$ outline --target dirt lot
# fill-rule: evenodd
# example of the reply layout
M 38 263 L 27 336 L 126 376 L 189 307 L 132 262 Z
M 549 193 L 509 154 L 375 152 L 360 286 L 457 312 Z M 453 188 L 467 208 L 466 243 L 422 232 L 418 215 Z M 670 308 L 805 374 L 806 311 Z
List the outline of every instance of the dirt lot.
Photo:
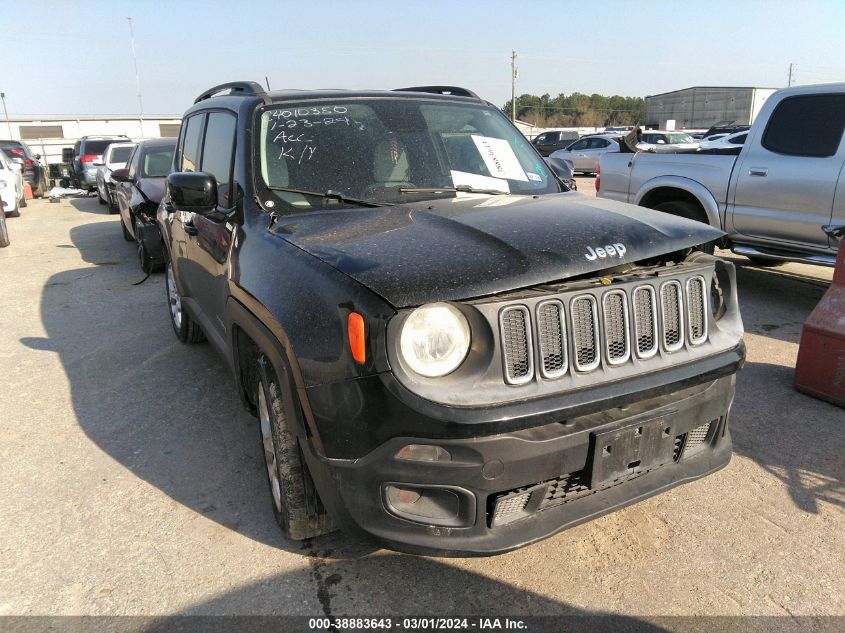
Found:
M 177 342 L 169 326 L 161 274 L 143 282 L 133 247 L 122 239 L 118 221 L 92 198 L 51 204 L 34 200 L 19 219 L 9 219 L 12 247 L 0 250 L 0 403 L 0 487 L 0 614 L 361 614 L 536 614 L 626 613 L 634 615 L 687 614 L 845 615 L 845 411 L 793 391 L 792 378 L 802 322 L 824 293 L 831 270 L 793 264 L 765 270 L 736 257 L 749 360 L 739 377 L 732 422 L 736 454 L 728 467 L 715 475 L 563 533 L 534 546 L 494 558 L 445 560 L 413 557 L 375 549 L 340 533 L 303 544 L 283 541 L 272 521 L 256 425 L 240 406 L 225 366 L 207 345 L 188 348 Z M 592 193 L 592 179 L 579 179 L 582 193 Z

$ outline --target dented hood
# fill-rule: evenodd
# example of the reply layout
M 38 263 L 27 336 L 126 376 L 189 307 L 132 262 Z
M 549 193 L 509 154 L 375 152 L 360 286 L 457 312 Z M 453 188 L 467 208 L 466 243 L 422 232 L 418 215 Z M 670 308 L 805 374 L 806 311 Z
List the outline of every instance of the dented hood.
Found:
M 404 204 L 387 207 L 344 209 L 280 217 L 271 231 L 363 284 L 398 308 L 414 306 L 434 301 L 469 299 L 577 276 L 625 263 L 638 261 L 715 240 L 724 234 L 710 226 L 644 208 L 576 193 L 563 193 L 537 197 L 523 196 L 466 197 Z

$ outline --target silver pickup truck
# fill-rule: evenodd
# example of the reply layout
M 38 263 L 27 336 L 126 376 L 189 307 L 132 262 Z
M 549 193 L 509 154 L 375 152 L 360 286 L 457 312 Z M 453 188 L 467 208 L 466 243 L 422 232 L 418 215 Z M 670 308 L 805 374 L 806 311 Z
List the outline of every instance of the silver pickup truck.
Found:
M 753 125 L 741 150 L 665 154 L 641 153 L 606 153 L 600 159 L 600 181 L 597 186 L 599 196 L 636 204 L 708 223 L 727 234 L 721 245 L 762 264 L 788 260 L 833 266 L 839 242 L 833 234 L 834 227 L 845 225 L 845 139 L 845 83 L 785 88 L 769 97 Z

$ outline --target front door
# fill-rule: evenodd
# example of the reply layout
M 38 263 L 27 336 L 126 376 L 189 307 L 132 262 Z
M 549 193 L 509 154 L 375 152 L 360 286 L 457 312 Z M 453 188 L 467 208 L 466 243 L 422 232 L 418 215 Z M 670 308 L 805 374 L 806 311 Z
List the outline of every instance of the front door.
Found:
M 235 189 L 232 185 L 232 174 L 235 140 L 236 117 L 233 113 L 224 111 L 212 111 L 208 115 L 202 147 L 200 171 L 213 176 L 217 184 L 218 206 L 216 219 L 197 215 L 193 216 L 193 227 L 195 234 L 188 247 L 191 264 L 191 293 L 202 309 L 209 325 L 215 333 L 225 340 L 226 334 L 225 307 L 228 296 L 229 254 L 237 227 L 231 219 L 236 203 L 234 199 Z
M 835 193 L 845 159 L 843 132 L 845 125 L 845 94 L 812 94 L 787 97 L 776 105 L 760 138 L 748 138 L 734 171 L 735 193 L 729 211 L 736 232 L 751 239 L 782 242 L 784 248 L 797 247 L 824 250 L 831 248 L 829 237 L 821 228 L 831 223 Z

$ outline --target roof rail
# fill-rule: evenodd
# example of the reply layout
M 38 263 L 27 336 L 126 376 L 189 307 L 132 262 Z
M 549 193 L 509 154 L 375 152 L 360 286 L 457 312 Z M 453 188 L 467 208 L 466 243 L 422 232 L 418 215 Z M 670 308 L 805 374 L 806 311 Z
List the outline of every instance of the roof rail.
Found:
M 415 87 L 411 87 L 395 89 L 395 91 L 417 92 L 466 97 L 481 99 L 476 93 L 464 88 L 453 86 L 419 86 Z
M 250 81 L 241 81 L 237 82 L 229 82 L 215 86 L 206 91 L 194 100 L 195 105 L 201 101 L 208 99 L 225 90 L 229 90 L 231 96 L 263 96 L 267 94 L 264 89 L 260 84 Z

